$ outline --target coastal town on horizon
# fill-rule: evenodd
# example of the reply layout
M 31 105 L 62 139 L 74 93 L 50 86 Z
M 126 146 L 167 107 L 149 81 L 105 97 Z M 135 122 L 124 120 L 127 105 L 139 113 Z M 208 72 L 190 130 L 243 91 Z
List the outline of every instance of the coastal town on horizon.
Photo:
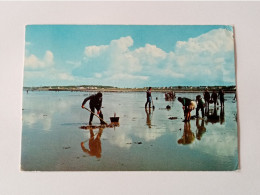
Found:
M 114 92 L 118 92 L 122 91 L 123 92 L 134 91 L 138 92 L 138 91 L 142 92 L 147 90 L 150 87 L 136 87 L 132 88 L 126 87 L 124 88 L 112 86 L 92 85 L 80 85 L 74 86 L 70 85 L 72 86 L 43 86 L 27 87 L 23 87 L 23 90 L 27 91 L 95 91 Z M 155 91 L 161 92 L 167 91 L 171 91 L 180 92 L 184 91 L 187 92 L 193 92 L 204 91 L 207 87 L 210 91 L 222 89 L 226 92 L 232 92 L 232 93 L 236 91 L 236 86 L 234 85 L 230 85 L 232 86 L 177 86 L 159 87 L 155 87 L 151 86 L 154 92 Z

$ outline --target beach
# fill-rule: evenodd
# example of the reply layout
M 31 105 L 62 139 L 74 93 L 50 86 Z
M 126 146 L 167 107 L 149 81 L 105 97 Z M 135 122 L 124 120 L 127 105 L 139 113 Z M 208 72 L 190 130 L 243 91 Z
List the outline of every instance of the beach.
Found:
M 218 107 L 214 110 L 213 104 L 210 105 L 209 114 L 215 114 L 215 118 L 193 119 L 188 123 L 183 122 L 183 112 L 181 104 L 176 99 L 172 101 L 165 101 L 163 92 L 152 92 L 153 102 L 155 109 L 145 109 L 146 96 L 145 92 L 127 92 L 123 93 L 103 92 L 103 99 L 102 110 L 105 122 L 110 123 L 110 117 L 115 115 L 120 117 L 119 124 L 115 126 L 105 127 L 100 126 L 98 118 L 94 116 L 92 129 L 88 127 L 89 112 L 81 108 L 81 104 L 84 98 L 96 92 L 46 91 L 23 92 L 23 118 L 21 164 L 21 169 L 25 171 L 217 171 L 236 170 L 238 166 L 237 110 L 237 103 L 233 100 L 234 93 L 225 93 L 225 109 Z M 176 95 L 193 99 L 203 92 L 191 93 L 180 93 Z M 168 104 L 172 109 L 165 109 Z M 195 109 L 190 113 L 195 116 Z

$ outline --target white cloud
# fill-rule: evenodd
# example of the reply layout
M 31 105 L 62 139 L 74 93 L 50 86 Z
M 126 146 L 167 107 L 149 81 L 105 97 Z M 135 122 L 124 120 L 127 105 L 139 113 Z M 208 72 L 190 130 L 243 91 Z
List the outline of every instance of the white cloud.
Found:
M 161 61 L 165 59 L 167 55 L 167 53 L 161 49 L 157 47 L 154 45 L 146 44 L 145 47 L 139 48 L 134 51 L 133 54 L 135 56 L 140 60 L 142 64 L 147 64 L 152 65 L 156 64 Z
M 132 38 L 129 36 L 125 37 L 121 37 L 120 39 L 116 40 L 112 40 L 110 43 L 110 47 L 111 47 L 113 52 L 119 51 L 117 52 L 123 53 L 129 51 L 128 48 L 132 46 L 134 42 Z
M 46 50 L 45 55 L 43 59 L 40 59 L 36 56 L 32 54 L 30 56 L 26 57 L 25 58 L 25 68 L 28 69 L 40 69 L 52 66 L 54 63 L 54 57 L 52 52 L 51 51 L 47 51 Z
M 188 40 L 186 41 L 180 41 L 176 43 L 175 50 L 168 52 L 154 45 L 148 43 L 143 47 L 130 50 L 134 44 L 134 40 L 129 36 L 120 38 L 116 40 L 112 40 L 109 45 L 96 45 L 85 47 L 85 60 L 81 70 L 77 72 L 83 76 L 82 72 L 88 73 L 88 77 L 91 76 L 90 72 L 97 78 L 101 78 L 100 75 L 102 75 L 102 80 L 106 81 L 110 81 L 113 79 L 122 79 L 122 84 L 132 80 L 131 84 L 141 82 L 150 82 L 152 81 L 156 83 L 160 82 L 164 79 L 169 81 L 183 83 L 189 81 L 191 84 L 196 82 L 201 84 L 206 82 L 210 85 L 215 83 L 222 84 L 226 82 L 234 83 L 235 79 L 234 66 L 234 47 L 233 32 L 223 29 L 216 29 L 209 32 Z
M 215 54 L 219 52 L 222 52 L 233 51 L 234 47 L 233 36 L 233 32 L 229 31 L 225 29 L 216 29 L 207 33 L 195 38 L 191 38 L 186 42 L 181 41 L 177 42 L 176 47 L 176 52 L 185 53 L 201 53 L 205 52 L 211 54 Z
M 50 65 L 54 64 L 54 60 L 53 62 L 54 58 L 53 53 L 50 51 L 46 51 L 44 59 L 45 64 Z
M 107 51 L 105 50 L 109 47 L 105 45 L 100 45 L 102 46 L 90 46 L 85 48 L 85 52 L 83 53 L 87 56 L 85 57 L 98 57 L 102 52 Z
M 74 80 L 74 77 L 71 75 L 67 73 L 57 73 L 58 78 L 62 80 L 69 80 L 70 81 Z
M 36 85 L 38 84 L 33 84 L 35 80 L 36 81 L 42 85 L 50 85 L 51 83 L 56 84 L 60 84 L 61 81 L 74 81 L 75 77 L 69 72 L 60 67 L 55 67 L 54 56 L 52 52 L 48 50 L 45 53 L 44 57 L 40 60 L 36 55 L 32 54 L 27 57 L 25 57 L 25 73 L 24 82 L 25 86 L 29 84 L 30 85 Z M 68 61 L 65 63 L 69 64 L 73 64 L 74 67 L 79 65 L 74 62 Z

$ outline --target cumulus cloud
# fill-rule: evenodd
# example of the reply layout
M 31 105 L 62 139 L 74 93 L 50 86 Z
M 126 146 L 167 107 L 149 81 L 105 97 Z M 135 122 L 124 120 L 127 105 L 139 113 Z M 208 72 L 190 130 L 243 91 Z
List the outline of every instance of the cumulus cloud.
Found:
M 29 54 L 31 55 L 25 57 L 25 75 L 24 80 L 26 86 L 29 83 L 33 83 L 33 81 L 35 81 L 39 82 L 43 85 L 45 85 L 58 84 L 62 81 L 66 81 L 70 82 L 75 80 L 75 78 L 71 73 L 71 72 L 65 70 L 60 67 L 56 67 L 55 64 L 54 59 L 54 55 L 51 51 L 47 50 L 45 53 L 44 57 L 42 59 L 33 54 Z M 80 66 L 80 62 L 78 62 L 66 61 L 67 64 L 71 64 L 74 68 Z
M 26 55 L 25 59 L 25 69 L 40 69 L 50 67 L 54 64 L 54 57 L 52 52 L 50 51 L 46 51 L 44 56 L 43 59 L 40 59 L 36 56 L 32 54 L 27 57 Z
M 108 77 L 113 80 L 122 79 L 126 82 L 131 81 L 136 83 L 145 81 L 148 82 L 160 83 L 163 79 L 168 81 L 172 80 L 173 84 L 188 82 L 191 84 L 202 84 L 206 82 L 209 84 L 221 84 L 230 83 L 234 84 L 235 80 L 234 65 L 234 49 L 233 32 L 225 29 L 216 29 L 194 38 L 191 38 L 186 41 L 178 41 L 175 46 L 175 50 L 168 52 L 154 45 L 148 43 L 143 47 L 132 49 L 134 45 L 134 40 L 129 36 L 120 38 L 116 40 L 112 40 L 109 45 L 96 45 L 85 47 L 85 60 L 81 67 L 74 72 L 80 76 L 101 78 L 105 80 L 109 80 Z
M 51 51 L 47 50 L 45 53 L 44 57 L 41 59 L 35 55 L 33 54 L 28 55 L 30 56 L 25 57 L 25 73 L 24 82 L 25 86 L 30 85 L 36 81 L 42 85 L 46 85 L 61 84 L 60 82 L 63 81 L 67 81 L 68 83 L 75 80 L 75 78 L 71 73 L 70 71 L 66 71 L 66 70 L 60 67 L 56 67 L 55 64 L 54 59 L 54 55 Z M 74 62 L 68 61 L 67 64 L 73 64 L 73 67 L 77 67 L 81 64 L 75 64 Z
M 175 49 L 171 51 L 166 51 L 154 44 L 148 43 L 141 47 L 136 48 L 134 41 L 131 36 L 121 37 L 111 41 L 106 45 L 92 45 L 85 47 L 83 54 L 84 54 L 82 61 L 65 61 L 66 68 L 61 65 L 57 69 L 54 59 L 54 55 L 51 51 L 47 50 L 42 58 L 32 54 L 26 56 L 25 61 L 25 71 L 42 71 L 42 75 L 49 77 L 53 74 L 57 79 L 70 81 L 91 80 L 100 82 L 97 84 L 115 84 L 121 87 L 131 87 L 153 85 L 151 86 L 174 85 L 220 85 L 235 84 L 234 47 L 233 32 L 225 29 L 215 29 L 197 37 L 191 38 L 186 41 L 179 41 L 171 47 Z
M 176 68 L 179 72 L 183 72 L 185 75 L 189 75 L 189 78 L 195 80 L 201 80 L 206 78 L 212 82 L 218 83 L 222 80 L 222 84 L 232 81 L 234 85 L 235 76 L 234 71 L 234 47 L 233 32 L 229 31 L 225 29 L 216 29 L 207 33 L 195 38 L 190 38 L 187 42 L 181 41 L 177 42 L 175 50 L 175 56 Z
M 85 48 L 85 52 L 83 53 L 87 56 L 85 57 L 97 57 L 102 53 L 109 47 L 105 45 L 100 45 L 102 46 L 90 46 Z

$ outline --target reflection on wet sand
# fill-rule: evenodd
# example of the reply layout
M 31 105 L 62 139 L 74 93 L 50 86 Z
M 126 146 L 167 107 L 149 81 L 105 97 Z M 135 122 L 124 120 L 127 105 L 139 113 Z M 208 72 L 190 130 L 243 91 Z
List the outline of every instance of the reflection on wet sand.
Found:
M 197 129 L 196 132 L 196 136 L 197 140 L 201 140 L 202 135 L 206 132 L 206 129 L 204 125 L 204 120 L 201 120 L 201 124 L 199 124 L 199 120 L 200 121 L 197 117 L 196 121 L 196 125 Z
M 151 109 L 150 107 L 148 111 L 147 107 L 145 110 L 147 118 L 146 119 L 146 123 L 149 128 L 151 128 L 152 124 L 151 126 L 151 120 L 152 114 Z
M 221 107 L 220 114 L 219 116 L 218 113 L 219 108 L 215 107 L 213 108 L 215 109 L 209 109 L 207 113 L 206 111 L 207 121 L 206 119 L 206 124 L 210 123 L 209 122 L 213 124 L 220 122 L 220 124 L 223 124 L 225 122 L 224 113 L 224 109 L 225 108 Z
M 103 128 L 101 127 L 99 127 L 99 130 L 96 136 L 96 139 L 92 128 L 90 128 L 90 139 L 83 142 L 81 142 L 81 147 L 83 151 L 91 156 L 96 156 L 96 158 L 101 158 L 102 147 L 101 146 L 101 140 L 100 140 L 103 130 Z M 89 149 L 86 148 L 84 144 L 87 142 L 89 142 Z
M 221 107 L 220 114 L 220 124 L 223 124 L 225 121 L 224 111 L 224 107 Z
M 190 126 L 190 121 L 186 122 L 184 122 L 184 131 L 182 137 L 178 140 L 178 144 L 184 144 L 182 145 L 190 144 L 194 141 L 195 137 L 193 132 L 191 131 Z
M 121 117 L 120 124 L 112 124 L 100 126 L 99 121 L 95 119 L 92 127 L 86 123 L 86 111 L 79 109 L 79 112 L 74 112 L 77 107 L 76 100 L 81 101 L 83 94 L 71 96 L 66 93 L 58 95 L 48 92 L 37 95 L 30 93 L 30 99 L 26 99 L 23 112 L 23 134 L 21 167 L 24 171 L 37 170 L 41 171 L 58 170 L 89 171 L 102 170 L 106 171 L 123 170 L 171 170 L 233 170 L 237 162 L 237 137 L 236 130 L 237 124 L 234 118 L 236 111 L 236 106 L 230 98 L 225 103 L 225 114 L 223 108 L 217 107 L 214 111 L 214 106 L 210 105 L 208 114 L 203 119 L 200 117 L 189 122 L 183 123 L 183 114 L 182 109 L 179 103 L 175 101 L 165 102 L 164 94 L 158 93 L 154 95 L 160 97 L 155 102 L 156 109 L 150 108 L 144 109 L 141 99 L 143 95 L 139 93 L 105 93 L 106 102 L 117 102 L 120 104 L 117 111 L 111 103 L 105 104 L 104 115 L 108 120 L 111 115 L 111 110 L 116 110 Z M 48 106 L 40 107 L 36 106 L 46 99 Z M 180 94 L 183 96 L 194 98 L 194 94 Z M 130 98 L 129 104 L 124 104 L 126 98 Z M 62 99 L 58 105 L 54 104 L 57 99 Z M 170 110 L 164 109 L 168 104 L 171 108 Z M 207 158 L 208 163 L 200 163 Z M 61 105 L 68 105 L 62 109 Z M 216 121 L 213 125 L 210 121 Z M 49 126 L 43 125 L 48 122 Z M 58 112 L 60 108 L 63 112 Z M 214 117 L 218 118 L 218 120 L 214 120 Z M 173 119 L 169 121 L 169 117 Z M 50 130 L 47 132 L 42 130 Z
M 115 127 L 113 128 L 121 126 L 120 125 L 120 123 L 118 122 L 111 122 L 111 123 L 106 125 L 104 124 L 95 126 L 95 125 L 80 126 L 80 129 L 95 129 L 104 128 L 102 129 L 107 128 L 111 128 Z

